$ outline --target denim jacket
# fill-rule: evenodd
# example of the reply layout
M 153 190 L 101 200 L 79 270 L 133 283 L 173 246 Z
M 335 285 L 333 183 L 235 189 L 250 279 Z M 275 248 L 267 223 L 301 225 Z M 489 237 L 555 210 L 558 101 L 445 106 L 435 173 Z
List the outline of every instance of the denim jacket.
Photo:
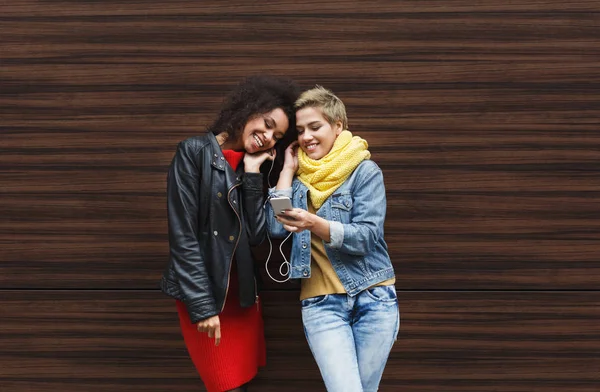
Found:
M 386 212 L 386 197 L 382 171 L 375 162 L 366 159 L 358 166 L 347 180 L 325 201 L 316 214 L 330 222 L 330 242 L 324 242 L 327 255 L 335 271 L 349 296 L 354 296 L 367 288 L 395 276 L 384 238 L 384 223 Z M 311 277 L 311 231 L 306 230 L 294 234 L 291 254 L 290 279 Z M 308 188 L 295 177 L 291 188 L 281 190 L 269 189 L 269 197 L 286 196 L 290 198 L 294 207 L 307 210 Z M 271 238 L 283 238 L 289 234 L 276 219 L 269 202 L 267 206 L 267 222 Z

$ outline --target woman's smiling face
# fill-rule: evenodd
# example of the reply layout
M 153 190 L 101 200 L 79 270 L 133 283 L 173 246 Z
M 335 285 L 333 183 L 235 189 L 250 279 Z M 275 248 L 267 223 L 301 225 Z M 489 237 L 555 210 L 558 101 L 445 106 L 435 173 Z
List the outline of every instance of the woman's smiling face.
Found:
M 296 126 L 298 133 L 298 140 L 300 148 L 305 152 L 308 157 L 314 160 L 318 160 L 324 157 L 331 151 L 337 137 L 343 130 L 341 121 L 331 124 L 326 120 L 319 108 L 311 107 L 306 107 L 296 111 Z
M 274 147 L 277 141 L 283 138 L 289 126 L 289 121 L 284 111 L 280 108 L 276 108 L 270 112 L 252 117 L 245 125 L 242 135 L 242 139 L 244 150 L 248 153 L 252 154 L 262 151 L 266 151 Z

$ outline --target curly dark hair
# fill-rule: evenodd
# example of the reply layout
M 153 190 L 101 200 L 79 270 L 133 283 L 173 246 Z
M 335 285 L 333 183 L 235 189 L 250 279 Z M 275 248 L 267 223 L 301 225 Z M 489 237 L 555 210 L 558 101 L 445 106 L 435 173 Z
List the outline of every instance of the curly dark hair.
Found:
M 285 148 L 293 141 L 297 139 L 297 132 L 295 124 L 295 112 L 294 105 L 299 96 L 300 91 L 298 86 L 291 79 L 267 75 L 255 75 L 245 79 L 236 86 L 229 94 L 225 100 L 220 112 L 213 124 L 207 130 L 216 135 L 222 132 L 226 132 L 230 140 L 236 140 L 240 137 L 247 122 L 256 116 L 270 112 L 277 108 L 281 108 L 287 116 L 289 123 L 289 127 L 284 137 L 276 145 L 276 159 L 272 172 L 272 177 L 278 177 L 283 161 Z M 269 170 L 272 164 L 268 160 L 263 166 L 268 164 Z M 261 171 L 267 172 L 261 166 Z
M 233 89 L 227 97 L 215 122 L 209 127 L 209 131 L 216 135 L 222 132 L 227 132 L 230 140 L 236 140 L 240 137 L 246 123 L 255 116 L 267 113 L 277 108 L 281 108 L 287 116 L 290 123 L 290 128 L 294 128 L 293 120 L 295 124 L 295 113 L 294 104 L 299 95 L 298 89 L 294 82 L 289 79 L 263 75 L 247 77 Z

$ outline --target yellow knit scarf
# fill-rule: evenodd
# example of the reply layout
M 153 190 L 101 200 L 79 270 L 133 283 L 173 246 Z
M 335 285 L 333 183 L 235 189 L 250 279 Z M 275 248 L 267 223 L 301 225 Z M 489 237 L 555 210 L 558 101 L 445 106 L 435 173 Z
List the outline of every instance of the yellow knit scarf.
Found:
M 339 187 L 340 187 L 362 161 L 370 158 L 371 154 L 368 150 L 368 145 L 367 141 L 357 136 L 353 136 L 350 131 L 344 130 L 338 136 L 335 141 L 331 151 L 324 157 L 318 160 L 314 160 L 310 158 L 300 149 L 298 149 L 298 155 L 299 167 L 297 173 L 298 179 L 309 188 L 312 205 L 316 209 L 320 208 L 327 198 Z

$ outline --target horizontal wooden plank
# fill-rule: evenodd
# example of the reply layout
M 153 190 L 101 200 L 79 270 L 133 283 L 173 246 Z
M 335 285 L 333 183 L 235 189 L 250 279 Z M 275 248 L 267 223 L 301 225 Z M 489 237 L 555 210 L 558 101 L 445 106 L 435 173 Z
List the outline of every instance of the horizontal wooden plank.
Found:
M 591 164 L 589 168 L 584 164 L 579 164 L 575 167 L 566 164 L 554 166 L 541 164 L 524 170 L 517 166 L 503 170 L 502 167 L 482 166 L 480 171 L 472 167 L 455 168 L 449 167 L 434 168 L 428 167 L 413 169 L 391 167 L 382 163 L 388 189 L 403 189 L 414 192 L 421 191 L 459 191 L 476 193 L 488 190 L 497 192 L 518 190 L 526 192 L 544 191 L 559 192 L 567 190 L 581 192 L 598 191 L 600 184 L 598 177 L 596 164 Z M 166 167 L 155 167 L 147 170 L 142 166 L 110 169 L 106 167 L 83 169 L 75 166 L 66 168 L 22 169 L 10 169 L 0 174 L 0 180 L 6 184 L 1 193 L 17 194 L 22 193 L 52 194 L 64 192 L 77 193 L 93 193 L 100 194 L 113 192 L 135 194 L 145 191 L 154 194 L 165 190 Z
M 384 375 L 380 391 L 495 391 L 499 392 L 567 390 L 571 392 L 596 391 L 600 360 L 597 355 L 599 349 L 600 295 L 596 292 L 401 292 L 399 296 L 402 319 L 400 337 L 394 348 Z M 199 390 L 199 382 L 181 339 L 173 302 L 159 293 L 147 291 L 0 291 L 0 384 L 12 391 L 98 391 L 121 390 L 133 391 Z M 263 293 L 269 364 L 260 373 L 253 387 L 258 391 L 276 391 L 286 384 L 286 391 L 324 390 L 303 335 L 296 292 L 271 292 Z
M 140 15 L 149 17 L 155 15 L 167 15 L 183 17 L 193 14 L 214 16 L 224 14 L 236 14 L 247 15 L 264 14 L 278 17 L 285 15 L 294 17 L 306 14 L 313 18 L 324 17 L 334 14 L 346 15 L 351 14 L 364 15 L 377 11 L 385 15 L 395 12 L 402 12 L 420 14 L 427 12 L 439 14 L 460 12 L 464 13 L 495 12 L 543 11 L 548 12 L 592 12 L 597 10 L 597 3 L 591 0 L 577 0 L 566 2 L 555 0 L 530 0 L 523 2 L 500 3 L 490 0 L 476 2 L 461 0 L 454 1 L 450 6 L 445 0 L 431 0 L 420 2 L 404 2 L 400 3 L 385 1 L 367 4 L 359 0 L 341 0 L 335 3 L 322 4 L 314 1 L 300 2 L 283 1 L 276 3 L 249 3 L 242 1 L 235 1 L 224 4 L 217 0 L 205 1 L 201 4 L 190 3 L 185 0 L 176 0 L 170 3 L 168 7 L 164 4 L 150 1 L 136 2 L 126 2 L 121 0 L 87 4 L 64 0 L 50 4 L 39 0 L 20 0 L 6 9 L 7 16 L 18 17 L 62 17 L 70 15 L 92 16 L 115 15 Z M 106 4 L 118 4 L 119 7 L 107 7 Z
M 390 54 L 390 48 L 379 49 L 370 48 L 368 54 L 356 54 L 354 59 L 329 57 L 317 60 L 327 66 L 315 71 L 313 61 L 295 57 L 290 53 L 275 59 L 275 63 L 283 63 L 287 60 L 299 61 L 293 67 L 283 64 L 272 72 L 292 76 L 301 82 L 324 81 L 335 84 L 336 92 L 366 92 L 374 90 L 385 84 L 389 92 L 383 91 L 387 99 L 396 90 L 402 91 L 408 98 L 422 96 L 442 90 L 448 98 L 468 100 L 470 95 L 459 95 L 457 88 L 474 88 L 473 95 L 482 95 L 486 88 L 523 89 L 522 94 L 531 94 L 532 89 L 558 94 L 559 90 L 569 95 L 575 88 L 590 92 L 598 82 L 585 79 L 598 68 L 595 58 L 600 50 L 592 43 L 585 45 L 566 41 L 562 50 L 584 52 L 584 56 L 556 57 L 548 46 L 547 54 L 540 54 L 538 49 L 523 46 L 517 54 L 484 52 L 484 45 L 461 52 L 448 48 L 432 48 L 417 55 L 411 51 Z M 81 55 L 75 48 L 63 54 L 64 49 L 47 44 L 44 50 L 50 52 L 40 58 L 23 57 L 6 62 L 4 75 L 6 83 L 3 87 L 3 93 L 19 93 L 18 99 L 31 98 L 31 103 L 53 105 L 41 100 L 46 94 L 60 92 L 55 98 L 60 102 L 72 98 L 81 98 L 82 102 L 70 100 L 70 104 L 81 106 L 92 101 L 85 93 L 96 92 L 119 99 L 137 91 L 136 99 L 165 96 L 183 103 L 200 98 L 214 105 L 220 102 L 214 98 L 221 96 L 242 74 L 238 64 L 239 58 L 217 58 L 204 57 L 193 48 L 181 48 L 182 52 L 189 51 L 190 58 L 144 53 L 133 55 L 123 47 L 121 56 L 93 54 Z M 248 59 L 249 63 L 241 69 L 247 73 L 260 73 L 259 61 Z M 539 57 L 554 58 L 552 64 L 544 63 Z M 354 86 L 344 86 L 344 80 L 356 80 Z M 437 49 L 441 59 L 430 58 Z M 372 66 L 377 66 L 366 77 L 365 72 Z M 36 81 L 35 90 L 26 81 Z M 410 45 L 397 43 L 398 48 Z M 513 47 L 505 45 L 507 53 Z M 526 52 L 533 49 L 535 56 Z M 171 91 L 181 91 L 175 96 Z M 345 79 L 339 78 L 342 71 Z M 438 104 L 435 100 L 427 104 Z M 185 106 L 179 111 L 191 108 Z

